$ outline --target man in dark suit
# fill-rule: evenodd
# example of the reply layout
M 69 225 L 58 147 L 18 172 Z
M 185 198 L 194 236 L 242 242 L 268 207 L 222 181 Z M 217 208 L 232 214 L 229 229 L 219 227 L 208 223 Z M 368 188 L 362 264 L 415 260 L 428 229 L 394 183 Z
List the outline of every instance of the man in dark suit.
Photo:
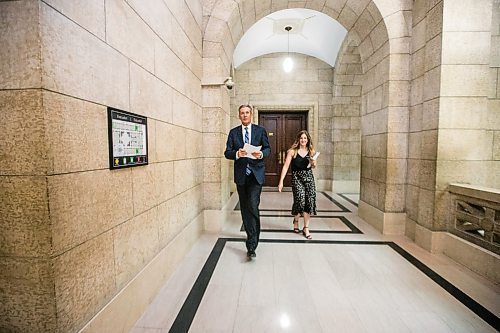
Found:
M 251 106 L 242 104 L 239 108 L 239 118 L 242 125 L 233 128 L 229 133 L 224 154 L 227 159 L 234 160 L 234 180 L 236 184 L 239 197 L 240 207 L 243 222 L 247 236 L 246 246 L 248 258 L 256 257 L 255 249 L 257 248 L 260 232 L 260 215 L 259 208 L 261 191 L 265 178 L 265 167 L 264 160 L 270 153 L 270 147 L 268 137 L 265 128 L 251 123 L 253 114 L 253 110 Z M 260 151 L 253 152 L 250 156 L 243 148 L 246 142 L 254 146 L 262 146 Z

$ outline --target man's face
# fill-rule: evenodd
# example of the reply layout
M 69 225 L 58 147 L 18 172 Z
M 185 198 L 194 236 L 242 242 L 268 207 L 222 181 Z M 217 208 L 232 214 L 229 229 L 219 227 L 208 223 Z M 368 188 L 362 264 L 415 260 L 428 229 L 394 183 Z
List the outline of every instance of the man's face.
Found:
M 248 126 L 251 123 L 252 113 L 250 108 L 245 106 L 246 107 L 242 107 L 239 112 L 239 118 L 241 122 L 244 126 Z

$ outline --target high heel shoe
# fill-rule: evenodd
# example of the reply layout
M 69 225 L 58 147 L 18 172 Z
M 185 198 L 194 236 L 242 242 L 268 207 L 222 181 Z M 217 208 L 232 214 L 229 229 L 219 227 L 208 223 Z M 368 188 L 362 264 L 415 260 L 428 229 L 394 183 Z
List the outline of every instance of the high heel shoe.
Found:
M 302 230 L 302 232 L 305 238 L 309 240 L 313 239 L 312 238 L 311 234 L 309 232 L 307 235 L 305 229 L 309 229 L 308 227 L 304 227 Z
M 294 218 L 293 222 L 294 228 L 293 226 L 293 231 L 294 233 L 298 233 L 300 232 L 300 228 L 299 230 L 298 225 L 299 221 Z

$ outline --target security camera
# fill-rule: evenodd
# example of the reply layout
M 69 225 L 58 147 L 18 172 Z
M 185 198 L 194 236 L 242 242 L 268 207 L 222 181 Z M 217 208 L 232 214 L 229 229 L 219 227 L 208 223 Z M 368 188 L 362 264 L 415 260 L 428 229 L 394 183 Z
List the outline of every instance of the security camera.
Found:
M 225 85 L 228 90 L 231 90 L 234 86 L 235 84 L 233 80 L 232 81 L 232 77 L 227 77 L 225 81 L 224 82 Z

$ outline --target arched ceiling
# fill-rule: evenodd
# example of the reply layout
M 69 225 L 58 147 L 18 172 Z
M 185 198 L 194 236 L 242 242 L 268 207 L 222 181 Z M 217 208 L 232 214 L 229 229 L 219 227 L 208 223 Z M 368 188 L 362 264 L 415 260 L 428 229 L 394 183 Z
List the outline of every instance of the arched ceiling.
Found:
M 407 78 L 407 72 L 396 69 L 405 67 L 409 57 L 398 56 L 406 53 L 410 50 L 408 28 L 412 24 L 405 18 L 412 7 L 412 0 L 324 0 L 301 2 L 294 0 L 282 0 L 278 1 L 264 0 L 201 0 L 205 2 L 206 24 L 203 37 L 204 48 L 203 53 L 204 61 L 215 63 L 218 66 L 210 66 L 210 71 L 204 71 L 204 82 L 219 82 L 221 77 L 227 77 L 234 65 L 233 55 L 236 47 L 245 33 L 261 18 L 281 10 L 300 7 L 313 9 L 326 15 L 339 22 L 348 32 L 347 37 L 350 46 L 358 48 L 363 73 L 367 74 L 366 85 L 367 92 L 380 85 L 382 78 L 390 77 L 380 74 L 388 72 L 393 67 L 392 85 L 403 85 Z M 396 56 L 386 57 L 392 53 Z
M 329 64 L 333 67 L 340 47 L 347 33 L 347 31 L 340 23 L 328 16 L 317 11 L 303 8 L 297 8 L 295 9 L 287 9 L 274 12 L 264 17 L 251 26 L 245 33 L 240 40 L 234 51 L 233 58 L 234 67 L 236 68 L 245 62 L 253 58 L 270 53 L 287 52 L 289 47 L 289 53 L 299 53 L 309 55 L 317 58 Z M 291 26 L 292 30 L 288 33 L 285 29 L 286 26 Z

